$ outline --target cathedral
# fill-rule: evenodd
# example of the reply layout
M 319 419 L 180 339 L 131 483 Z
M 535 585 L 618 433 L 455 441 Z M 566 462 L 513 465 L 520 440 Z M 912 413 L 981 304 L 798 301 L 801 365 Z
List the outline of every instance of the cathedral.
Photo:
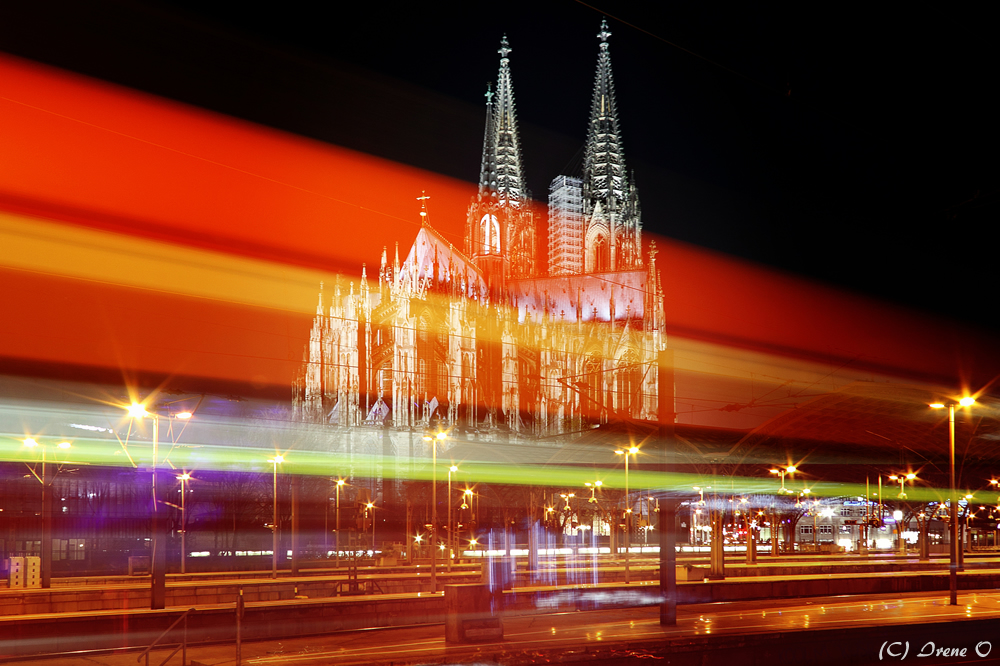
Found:
M 606 22 L 602 23 L 594 88 L 581 175 L 556 177 L 550 185 L 547 232 L 544 238 L 525 184 L 507 39 L 501 40 L 498 82 L 486 92 L 486 123 L 478 191 L 469 205 L 463 247 L 455 247 L 432 227 L 422 209 L 420 229 L 402 261 L 398 244 L 393 255 L 384 250 L 376 278 L 362 268 L 361 281 L 323 286 L 301 370 L 293 388 L 293 405 L 298 419 L 340 428 L 349 451 L 406 457 L 405 433 L 409 433 L 409 455 L 414 457 L 413 433 L 443 430 L 486 441 L 561 441 L 613 420 L 657 418 L 657 354 L 666 348 L 662 287 L 656 265 L 655 243 L 643 248 L 640 204 L 633 177 L 626 168 L 616 103 Z M 545 248 L 548 262 L 539 261 Z

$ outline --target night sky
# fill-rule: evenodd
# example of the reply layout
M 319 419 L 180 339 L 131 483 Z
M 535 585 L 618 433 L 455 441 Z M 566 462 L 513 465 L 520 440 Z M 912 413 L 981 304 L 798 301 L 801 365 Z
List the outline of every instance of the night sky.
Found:
M 768 8 L 691 3 L 640 9 L 629 3 L 532 2 L 470 3 L 457 13 L 413 3 L 360 3 L 356 6 L 316 9 L 312 3 L 46 1 L 7 4 L 0 12 L 0 50 L 245 119 L 468 180 L 478 179 L 486 84 L 496 80 L 499 39 L 507 34 L 529 188 L 544 202 L 550 180 L 559 173 L 579 173 L 602 15 L 608 17 L 619 112 L 627 162 L 636 175 L 646 230 L 927 311 L 1000 330 L 992 295 L 998 193 L 998 136 L 993 88 L 999 48 L 978 11 L 913 5 L 809 5 Z

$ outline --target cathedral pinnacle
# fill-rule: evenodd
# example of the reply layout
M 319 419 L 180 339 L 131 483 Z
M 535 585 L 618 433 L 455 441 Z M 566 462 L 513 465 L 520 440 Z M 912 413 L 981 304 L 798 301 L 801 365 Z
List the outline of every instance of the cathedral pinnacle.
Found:
M 602 41 L 600 47 L 603 51 L 607 49 L 607 40 L 612 34 L 608 29 L 606 19 L 602 19 L 601 30 L 596 36 Z
M 504 34 L 501 41 L 501 47 L 498 52 L 503 60 L 507 60 L 507 56 L 512 50 L 509 46 L 506 34 Z

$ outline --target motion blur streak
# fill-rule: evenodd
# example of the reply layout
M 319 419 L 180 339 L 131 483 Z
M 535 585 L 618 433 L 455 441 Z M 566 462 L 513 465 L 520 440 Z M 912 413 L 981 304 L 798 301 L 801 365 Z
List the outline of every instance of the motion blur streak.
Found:
M 279 387 L 287 386 L 302 350 L 294 340 L 308 325 L 302 316 L 315 304 L 315 287 L 330 273 L 339 272 L 359 278 L 359 264 L 374 265 L 386 239 L 408 240 L 420 229 L 416 197 L 427 190 L 431 221 L 459 247 L 471 186 L 431 174 L 9 58 L 0 56 L 2 151 L 0 162 L 0 207 L 21 215 L 3 217 L 5 312 L 19 324 L 3 333 L 3 353 L 7 358 L 161 374 L 179 373 Z M 980 386 L 1000 372 L 997 353 L 980 334 L 661 238 L 658 242 L 670 346 L 678 348 L 684 338 L 917 380 Z M 157 326 L 123 327 L 123 319 Z M 62 332 L 66 321 L 74 321 L 72 336 Z

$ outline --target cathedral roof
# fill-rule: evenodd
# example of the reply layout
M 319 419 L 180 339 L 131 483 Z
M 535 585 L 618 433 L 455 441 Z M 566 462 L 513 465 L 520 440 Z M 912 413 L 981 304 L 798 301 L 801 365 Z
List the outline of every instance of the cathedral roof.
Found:
M 648 271 L 643 270 L 631 270 L 517 280 L 508 283 L 508 293 L 513 305 L 517 307 L 519 321 L 524 322 L 529 315 L 532 321 L 540 321 L 547 314 L 550 320 L 572 322 L 577 320 L 578 307 L 580 318 L 583 322 L 599 321 L 611 322 L 613 307 L 615 321 L 623 321 L 627 318 L 642 318 L 649 279 Z
M 431 278 L 433 286 L 446 286 L 450 289 L 453 284 L 456 288 L 456 292 L 475 299 L 483 298 L 487 293 L 486 284 L 478 268 L 460 250 L 456 248 L 428 224 L 425 223 L 418 232 L 414 241 L 397 277 L 397 283 L 407 279 L 419 282 Z M 435 275 L 435 261 L 438 267 Z

